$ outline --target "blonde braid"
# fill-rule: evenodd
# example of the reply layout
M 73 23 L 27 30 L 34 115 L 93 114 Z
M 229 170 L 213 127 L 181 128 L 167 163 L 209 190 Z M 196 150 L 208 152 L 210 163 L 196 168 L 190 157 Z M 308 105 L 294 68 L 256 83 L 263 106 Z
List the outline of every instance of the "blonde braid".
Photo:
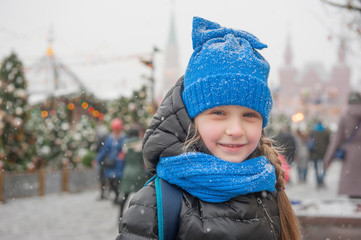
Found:
M 280 240 L 297 240 L 301 239 L 298 220 L 293 211 L 292 207 L 286 194 L 284 190 L 285 189 L 284 174 L 281 161 L 278 156 L 278 152 L 276 148 L 272 146 L 272 140 L 262 136 L 258 147 L 258 151 L 262 154 L 267 157 L 270 162 L 275 168 L 276 177 L 277 201 L 279 207 L 279 211 L 281 223 L 281 231 Z
M 277 181 L 276 182 L 276 187 L 277 191 L 282 191 L 285 189 L 284 176 L 284 170 L 283 170 L 281 161 L 277 150 L 272 144 L 272 140 L 263 136 L 262 136 L 260 140 L 260 145 L 259 143 L 258 149 L 262 154 L 262 155 L 266 156 L 275 169 Z

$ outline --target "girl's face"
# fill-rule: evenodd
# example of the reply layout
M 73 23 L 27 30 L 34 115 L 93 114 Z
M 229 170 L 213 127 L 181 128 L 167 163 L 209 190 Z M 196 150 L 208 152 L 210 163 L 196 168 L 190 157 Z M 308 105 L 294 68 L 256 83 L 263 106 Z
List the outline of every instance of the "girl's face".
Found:
M 224 160 L 231 162 L 242 162 L 255 150 L 261 137 L 263 120 L 262 116 L 256 111 L 249 108 L 235 105 L 227 105 L 212 108 L 205 111 L 195 117 L 195 124 L 202 139 L 206 146 L 213 155 Z

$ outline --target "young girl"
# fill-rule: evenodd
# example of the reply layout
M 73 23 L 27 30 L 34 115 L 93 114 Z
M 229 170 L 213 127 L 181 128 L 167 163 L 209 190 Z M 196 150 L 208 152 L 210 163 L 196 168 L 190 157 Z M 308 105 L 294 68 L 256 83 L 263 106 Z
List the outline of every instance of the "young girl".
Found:
M 296 240 L 300 238 L 296 219 L 284 190 L 284 175 L 277 152 L 272 146 L 271 141 L 263 136 L 263 128 L 267 125 L 272 104 L 272 98 L 267 83 L 269 71 L 269 63 L 255 50 L 267 47 L 254 36 L 244 31 L 222 27 L 218 24 L 196 17 L 193 20 L 193 30 L 192 35 L 194 52 L 191 57 L 184 77 L 169 91 L 147 129 L 143 143 L 143 155 L 146 167 L 152 173 L 182 189 L 182 203 L 180 212 L 177 239 L 195 240 L 204 239 L 269 239 Z M 158 239 L 157 208 L 154 183 L 150 183 L 134 196 L 120 223 L 120 233 L 117 239 Z

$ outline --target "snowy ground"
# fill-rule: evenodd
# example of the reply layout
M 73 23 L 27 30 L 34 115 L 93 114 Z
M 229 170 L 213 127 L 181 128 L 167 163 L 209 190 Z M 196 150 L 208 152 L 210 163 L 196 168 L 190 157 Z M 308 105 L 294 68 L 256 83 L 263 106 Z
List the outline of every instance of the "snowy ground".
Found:
M 292 179 L 286 190 L 288 196 L 292 203 L 294 209 L 297 215 L 302 216 L 338 217 L 342 217 L 361 218 L 361 199 L 354 199 L 350 200 L 347 196 L 338 195 L 338 188 L 340 172 L 342 163 L 335 160 L 329 169 L 325 178 L 325 188 L 317 189 L 316 184 L 315 173 L 312 164 L 309 167 L 309 172 L 307 178 L 307 182 L 304 184 L 298 184 L 297 181 L 296 169 L 292 167 Z
M 27 240 L 100 240 L 114 240 L 117 235 L 117 219 L 119 214 L 119 210 L 118 206 L 113 205 L 110 200 L 97 200 L 99 195 L 97 191 L 93 190 L 80 193 L 70 194 L 54 194 L 43 197 L 37 197 L 17 199 L 8 201 L 4 204 L 0 204 L 0 240 L 7 240 L 22 239 Z
M 97 201 L 99 194 L 97 190 L 86 191 L 86 192 L 70 194 L 65 193 L 61 194 L 53 194 L 42 197 L 35 197 L 9 200 L 4 204 L 0 204 L 0 240 L 7 240 L 20 239 L 27 240 L 93 240 L 114 240 L 117 235 L 117 220 L 119 212 L 118 206 L 113 205 L 110 200 Z M 314 173 L 311 167 L 309 173 L 307 184 L 298 184 L 294 170 L 292 170 L 293 179 L 287 188 L 288 195 L 292 202 L 297 214 L 306 216 L 308 215 L 331 216 L 348 216 L 361 218 L 361 212 L 356 210 L 358 202 L 349 200 L 344 196 L 338 196 L 337 191 L 340 168 L 340 162 L 335 162 L 331 167 L 326 179 L 326 189 L 317 190 L 315 182 Z

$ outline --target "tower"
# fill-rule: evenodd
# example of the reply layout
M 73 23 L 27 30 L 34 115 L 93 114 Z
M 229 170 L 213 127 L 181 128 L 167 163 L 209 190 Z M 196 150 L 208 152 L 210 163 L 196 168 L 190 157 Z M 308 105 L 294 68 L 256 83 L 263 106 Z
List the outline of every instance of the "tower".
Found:
M 284 65 L 279 71 L 279 77 L 280 83 L 279 92 L 277 100 L 278 110 L 285 113 L 286 115 L 290 115 L 294 113 L 297 109 L 289 106 L 296 106 L 296 102 L 298 102 L 298 98 L 299 88 L 298 84 L 296 80 L 297 75 L 297 71 L 293 65 L 292 60 L 293 62 L 293 54 L 289 35 L 287 38 L 285 54 L 284 55 Z
M 176 33 L 175 19 L 174 6 L 174 0 L 172 3 L 172 8 L 170 26 L 169 35 L 167 44 L 165 52 L 164 63 L 163 73 L 163 77 L 159 94 L 159 98 L 162 99 L 169 89 L 171 89 L 180 76 L 180 69 L 179 60 L 178 47 Z
M 350 88 L 351 71 L 350 67 L 346 64 L 346 42 L 344 38 L 341 38 L 338 49 L 338 54 L 337 63 L 333 66 L 332 70 L 331 77 L 329 84 L 330 87 L 329 96 L 331 99 L 336 97 L 338 100 L 338 105 L 342 106 L 342 108 L 346 106 L 347 98 Z

